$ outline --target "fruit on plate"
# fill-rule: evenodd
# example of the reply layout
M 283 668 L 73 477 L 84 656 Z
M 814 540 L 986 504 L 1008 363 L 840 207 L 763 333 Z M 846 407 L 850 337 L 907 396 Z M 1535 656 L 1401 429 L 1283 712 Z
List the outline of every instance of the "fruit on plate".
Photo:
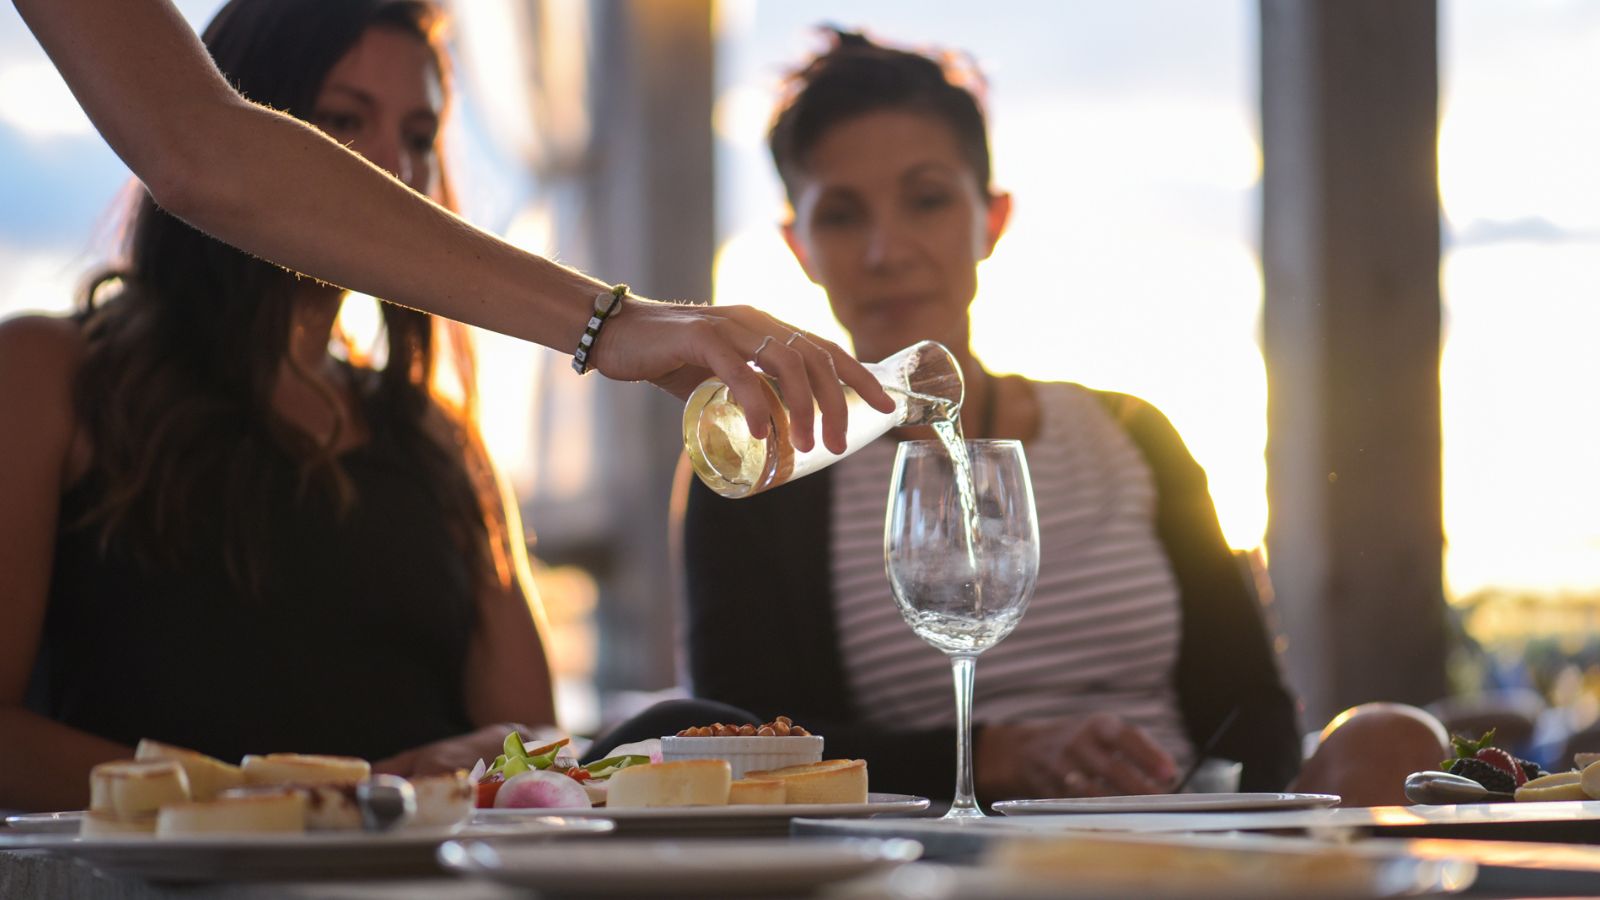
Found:
M 1491 729 L 1475 741 L 1456 735 L 1451 740 L 1454 757 L 1441 763 L 1444 771 L 1471 779 L 1491 791 L 1513 793 L 1529 781 L 1549 774 L 1532 762 L 1515 758 L 1511 753 L 1492 744 L 1495 731 Z
M 1514 796 L 1518 802 L 1540 801 L 1565 801 L 1590 799 L 1583 786 L 1581 772 L 1569 771 L 1538 777 L 1517 788 Z

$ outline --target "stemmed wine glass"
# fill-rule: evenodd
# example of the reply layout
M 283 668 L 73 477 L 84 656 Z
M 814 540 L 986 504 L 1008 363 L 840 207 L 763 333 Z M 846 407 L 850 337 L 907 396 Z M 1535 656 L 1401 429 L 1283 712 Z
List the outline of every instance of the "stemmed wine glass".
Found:
M 955 795 L 946 820 L 984 817 L 974 798 L 971 732 L 971 711 L 976 657 L 1011 632 L 1021 618 L 1037 579 L 1039 557 L 1037 520 L 1030 478 L 1021 442 L 1013 440 L 949 441 L 921 440 L 900 443 L 896 458 L 885 523 L 885 562 L 893 593 L 904 619 L 923 640 L 946 653 L 952 662 L 957 711 L 957 766 Z M 969 487 L 963 486 L 963 471 L 970 476 Z

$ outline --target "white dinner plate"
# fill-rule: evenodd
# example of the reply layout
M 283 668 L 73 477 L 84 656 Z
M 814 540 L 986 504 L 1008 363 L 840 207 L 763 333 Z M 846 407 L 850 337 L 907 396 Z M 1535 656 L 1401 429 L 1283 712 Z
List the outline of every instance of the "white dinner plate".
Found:
M 1039 799 L 1003 801 L 993 804 L 994 809 L 1007 815 L 1028 815 L 1094 813 L 1146 813 L 1304 809 L 1335 807 L 1342 800 L 1338 795 L 1307 793 L 1197 793 L 1193 794 L 1167 794 L 1081 798 Z
M 697 836 L 729 836 L 788 835 L 790 820 L 797 818 L 858 818 L 890 814 L 907 815 L 920 813 L 929 807 L 929 799 L 910 795 L 886 793 L 870 793 L 868 802 L 863 804 L 808 804 L 697 806 L 619 809 L 603 807 L 588 809 L 480 809 L 474 814 L 473 823 L 488 823 L 515 820 L 523 817 L 555 814 L 566 817 L 601 817 L 615 822 L 619 833 L 631 836 L 675 836 L 691 833 Z
M 187 838 L 158 838 L 151 836 L 80 837 L 77 833 L 0 831 L 0 850 L 41 850 L 78 859 L 104 871 L 156 881 L 272 880 L 437 874 L 439 867 L 435 854 L 440 845 L 454 839 L 494 838 L 508 843 L 604 834 L 615 829 L 608 819 L 547 816 L 487 825 L 471 825 L 456 829 L 408 829 L 385 833 L 347 832 L 310 832 L 302 834 L 223 835 Z
M 714 895 L 802 894 L 823 885 L 882 870 L 918 859 L 922 846 L 912 840 L 834 839 L 698 839 L 683 841 L 672 840 L 580 842 L 551 846 L 511 844 L 496 840 L 461 840 L 444 843 L 437 852 L 441 866 L 461 874 L 567 896 L 637 894 L 684 897 Z

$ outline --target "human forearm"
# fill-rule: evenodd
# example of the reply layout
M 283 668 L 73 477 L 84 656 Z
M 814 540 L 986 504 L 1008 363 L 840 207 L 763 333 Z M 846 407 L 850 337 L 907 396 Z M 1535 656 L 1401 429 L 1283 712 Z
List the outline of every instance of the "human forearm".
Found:
M 215 111 L 195 117 L 205 124 L 190 150 L 203 155 L 166 185 L 149 185 L 158 203 L 200 230 L 271 261 L 363 293 L 562 350 L 574 348 L 592 308 L 593 297 L 607 286 L 592 278 L 516 248 L 415 193 L 400 182 L 300 121 L 227 97 Z
M 517 249 L 451 215 L 301 121 L 246 102 L 225 81 L 194 34 L 169 3 L 137 0 L 107 4 L 91 0 L 15 0 L 16 6 L 99 131 L 164 207 L 206 233 L 271 261 L 365 293 L 562 349 L 576 346 L 599 282 Z
M 302 122 L 247 101 L 232 89 L 169 0 L 12 0 L 96 127 L 164 208 L 208 234 L 272 262 L 341 286 L 569 352 L 576 348 L 604 283 L 512 246 L 455 217 Z M 710 374 L 721 376 L 744 409 L 753 434 L 763 437 L 773 413 L 763 382 L 747 364 L 764 348 L 761 369 L 777 379 L 797 448 L 811 449 L 813 404 L 823 413 L 826 446 L 844 452 L 846 406 L 841 380 L 881 411 L 893 404 L 870 373 L 840 348 L 814 336 L 800 342 L 793 327 L 751 308 L 660 304 L 630 300 L 594 346 L 590 364 L 610 379 L 647 380 L 683 398 Z
M 519 591 L 505 592 L 494 591 L 479 604 L 479 623 L 469 647 L 464 682 L 466 711 L 471 721 L 480 727 L 503 722 L 518 722 L 529 726 L 550 725 L 556 721 L 551 675 L 542 639 L 531 611 Z
M 0 808 L 45 811 L 82 809 L 87 805 L 89 794 L 88 773 L 93 766 L 109 760 L 132 757 L 133 749 L 58 723 L 18 707 L 0 708 Z

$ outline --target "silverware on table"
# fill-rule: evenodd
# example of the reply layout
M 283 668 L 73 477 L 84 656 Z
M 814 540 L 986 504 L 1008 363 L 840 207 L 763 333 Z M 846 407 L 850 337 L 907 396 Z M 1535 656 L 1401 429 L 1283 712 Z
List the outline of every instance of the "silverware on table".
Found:
M 400 776 L 384 774 L 373 774 L 368 779 L 357 784 L 355 790 L 356 800 L 361 812 L 363 827 L 368 832 L 382 832 L 401 827 L 413 818 L 416 812 L 416 793 L 410 782 Z
M 1424 771 L 1410 774 L 1404 782 L 1404 791 L 1407 798 L 1414 803 L 1431 805 L 1465 803 L 1502 802 L 1515 800 L 1514 794 L 1489 790 L 1472 779 L 1440 771 Z

